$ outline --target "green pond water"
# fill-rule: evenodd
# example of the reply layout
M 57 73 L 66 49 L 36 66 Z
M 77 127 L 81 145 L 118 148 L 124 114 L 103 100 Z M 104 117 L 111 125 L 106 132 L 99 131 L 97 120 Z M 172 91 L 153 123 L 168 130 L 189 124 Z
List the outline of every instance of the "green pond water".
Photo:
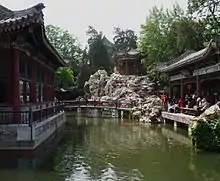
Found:
M 103 119 L 81 118 L 69 117 L 67 123 L 63 139 L 54 148 L 52 143 L 48 143 L 46 148 L 44 148 L 33 156 L 26 157 L 16 155 L 9 156 L 9 153 L 2 153 L 0 167 L 0 181 L 112 181 L 116 180 L 123 181 L 137 181 L 141 180 L 146 181 L 220 181 L 220 155 L 212 153 L 197 153 L 193 150 L 190 142 L 187 136 L 187 131 L 183 129 L 179 129 L 175 132 L 172 125 L 146 125 L 112 119 Z M 50 148 L 55 151 L 49 152 Z M 47 156 L 42 156 L 47 153 Z

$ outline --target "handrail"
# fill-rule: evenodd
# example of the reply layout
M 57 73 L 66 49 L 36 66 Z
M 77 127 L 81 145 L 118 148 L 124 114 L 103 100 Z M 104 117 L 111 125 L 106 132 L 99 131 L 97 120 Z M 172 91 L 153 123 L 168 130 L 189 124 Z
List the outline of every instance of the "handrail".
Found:
M 65 104 L 66 105 L 68 105 L 72 106 L 70 105 L 74 106 L 73 105 L 81 107 L 79 106 L 92 106 L 96 107 L 101 106 L 108 108 L 108 107 L 123 108 L 126 106 L 127 108 L 131 108 L 133 107 L 133 103 L 129 101 L 130 102 L 126 101 L 104 101 L 88 100 L 89 101 L 83 100 L 69 100 L 61 102 Z

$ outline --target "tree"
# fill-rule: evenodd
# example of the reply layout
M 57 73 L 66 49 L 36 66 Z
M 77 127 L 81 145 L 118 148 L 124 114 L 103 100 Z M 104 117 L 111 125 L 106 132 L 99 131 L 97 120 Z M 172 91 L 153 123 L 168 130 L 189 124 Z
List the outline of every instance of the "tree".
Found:
M 79 66 L 82 56 L 82 51 L 78 42 L 77 43 L 77 39 L 67 31 L 65 31 L 58 27 L 51 25 L 47 25 L 46 28 L 46 33 L 49 40 L 63 58 L 69 61 L 70 61 L 71 66 L 74 71 L 74 76 L 78 76 L 77 75 L 79 71 Z
M 64 59 L 66 59 L 70 61 L 70 67 L 68 68 L 61 68 L 57 70 L 56 75 L 57 86 L 60 88 L 70 89 L 75 84 L 76 88 L 80 88 L 84 86 L 84 79 L 85 72 L 83 75 L 82 71 L 84 70 L 84 66 L 89 63 L 88 62 L 88 54 L 87 49 L 81 50 L 80 46 L 78 43 L 76 38 L 67 31 L 65 31 L 58 27 L 52 25 L 48 25 L 47 27 L 46 25 L 46 31 L 48 38 L 52 44 L 61 55 Z
M 88 37 L 89 53 L 88 51 L 90 65 L 93 70 L 95 71 L 99 69 L 104 69 L 108 72 L 110 72 L 112 67 L 111 66 L 111 62 L 110 62 L 107 50 L 104 44 L 103 43 L 103 36 L 102 32 L 98 32 L 97 30 L 90 26 L 87 32 Z
M 206 29 L 206 31 L 204 32 L 206 36 L 209 40 L 215 36 L 217 36 L 219 33 L 220 21 L 220 12 L 219 14 L 220 6 L 220 0 L 188 0 L 188 8 L 189 14 L 190 14 L 198 19 L 205 25 Z
M 164 11 L 163 8 L 157 9 L 159 8 L 155 7 L 150 11 L 150 15 L 147 18 L 145 25 L 141 25 L 141 31 L 139 43 L 139 49 L 146 58 L 147 56 L 147 60 L 149 63 L 149 65 L 154 64 L 160 61 L 165 61 L 167 60 L 169 56 L 169 52 L 167 50 L 168 39 L 167 38 L 168 31 L 171 25 L 172 19 L 171 15 L 168 11 L 168 10 Z
M 55 75 L 57 87 L 60 88 L 66 89 L 70 88 L 73 84 L 73 71 L 69 68 L 65 67 L 61 67 L 59 68 L 58 68 Z
M 78 61 L 78 59 L 81 54 L 81 50 L 76 38 L 67 31 L 65 31 L 58 27 L 51 25 L 47 25 L 46 28 L 46 33 L 49 40 L 56 49 L 62 56 L 65 60 L 66 59 L 73 61 Z
M 134 32 L 133 30 L 128 29 L 124 30 L 119 28 L 120 27 L 118 27 L 114 29 L 114 36 L 113 38 L 115 46 L 116 51 L 123 51 L 125 52 L 130 50 L 131 49 L 136 49 L 137 47 L 137 36 Z
M 88 53 L 87 46 L 83 51 L 81 64 L 80 65 L 80 70 L 77 77 L 77 84 L 79 89 L 83 91 L 84 85 L 85 83 L 89 78 L 92 73 L 94 73 L 94 71 L 92 67 L 90 65 L 89 55 Z
M 202 48 L 203 44 L 203 33 L 204 29 L 202 25 L 198 22 L 191 19 L 187 17 L 185 17 L 182 11 L 178 6 L 174 6 L 174 8 L 172 11 L 164 10 L 163 8 L 159 9 L 155 7 L 152 10 L 145 24 L 140 28 L 142 28 L 139 46 L 140 51 L 146 56 L 146 60 L 149 65 L 157 64 L 159 62 L 166 62 L 175 58 L 179 56 L 188 50 L 198 50 Z
M 203 35 L 205 29 L 203 25 L 198 22 L 188 18 L 185 17 L 181 19 L 176 21 L 173 21 L 170 28 L 170 29 L 168 33 L 168 42 L 170 42 L 168 47 L 170 52 L 170 59 L 173 58 L 174 58 L 184 53 L 188 50 L 199 50 L 203 48 L 203 42 L 205 41 Z M 174 42 L 173 44 L 171 43 Z M 173 57 L 171 56 L 174 55 Z
M 204 39 L 203 38 L 204 26 L 197 21 L 194 20 L 189 17 L 185 16 L 184 11 L 176 4 L 172 10 L 164 10 L 163 8 L 157 9 L 159 8 L 155 7 L 151 10 L 145 24 L 141 26 L 141 34 L 139 42 L 138 47 L 140 51 L 144 56 L 144 66 L 147 74 L 154 82 L 159 83 L 166 83 L 166 76 L 162 75 L 157 71 L 156 66 L 161 63 L 166 63 L 178 57 L 182 54 L 189 50 L 200 50 L 203 46 Z

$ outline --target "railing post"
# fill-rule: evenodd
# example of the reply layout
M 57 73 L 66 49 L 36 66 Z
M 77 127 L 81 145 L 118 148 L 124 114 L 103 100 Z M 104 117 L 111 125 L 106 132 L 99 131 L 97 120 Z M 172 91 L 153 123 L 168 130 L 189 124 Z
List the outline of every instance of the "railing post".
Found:
M 40 121 L 42 121 L 43 117 L 43 113 L 42 104 L 40 107 Z
M 30 106 L 29 113 L 29 124 L 31 131 L 31 142 L 33 139 L 33 126 L 32 128 L 33 122 L 33 112 L 31 107 Z

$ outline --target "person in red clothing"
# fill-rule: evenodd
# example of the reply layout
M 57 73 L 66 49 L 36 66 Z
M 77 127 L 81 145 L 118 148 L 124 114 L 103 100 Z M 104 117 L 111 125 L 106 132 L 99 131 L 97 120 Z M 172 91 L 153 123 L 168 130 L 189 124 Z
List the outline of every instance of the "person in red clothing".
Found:
M 184 102 L 182 98 L 181 97 L 178 101 L 178 107 L 180 108 L 184 106 Z
M 165 105 L 167 101 L 167 97 L 165 93 L 164 92 L 161 96 L 161 98 L 163 105 Z
M 165 93 L 164 92 L 161 96 L 162 103 L 165 109 L 166 111 L 167 109 L 167 97 Z

